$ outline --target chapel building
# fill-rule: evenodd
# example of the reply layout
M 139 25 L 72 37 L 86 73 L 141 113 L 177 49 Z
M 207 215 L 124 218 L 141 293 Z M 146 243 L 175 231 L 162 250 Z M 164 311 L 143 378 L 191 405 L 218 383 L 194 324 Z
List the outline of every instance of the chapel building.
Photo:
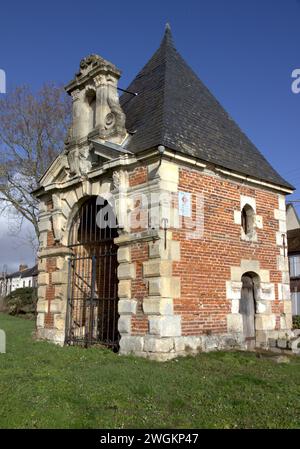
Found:
M 241 349 L 270 348 L 277 339 L 290 339 L 292 323 L 288 261 L 286 243 L 286 195 L 293 192 L 293 187 L 275 171 L 265 158 L 241 130 L 175 49 L 169 25 L 159 48 L 119 98 L 118 83 L 121 73 L 115 65 L 95 54 L 81 60 L 79 72 L 65 88 L 73 102 L 73 121 L 64 149 L 45 173 L 35 194 L 40 202 L 39 230 L 40 234 L 37 319 L 37 337 L 61 344 L 102 345 L 124 354 L 132 353 L 158 360 L 165 360 L 190 353 L 220 349 Z

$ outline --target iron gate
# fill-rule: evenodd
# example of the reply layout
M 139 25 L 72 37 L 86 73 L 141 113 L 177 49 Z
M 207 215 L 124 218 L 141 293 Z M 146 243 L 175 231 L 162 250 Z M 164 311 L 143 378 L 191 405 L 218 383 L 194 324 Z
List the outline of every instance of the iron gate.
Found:
M 118 351 L 119 340 L 118 325 L 117 266 L 117 248 L 113 241 L 117 233 L 115 228 L 106 227 L 105 229 L 99 229 L 95 223 L 96 215 L 104 206 L 97 206 L 95 198 L 93 196 L 81 209 L 74 220 L 74 225 L 71 230 L 70 246 L 74 254 L 69 261 L 68 300 L 66 331 L 66 343 L 88 346 L 95 344 L 101 344 Z

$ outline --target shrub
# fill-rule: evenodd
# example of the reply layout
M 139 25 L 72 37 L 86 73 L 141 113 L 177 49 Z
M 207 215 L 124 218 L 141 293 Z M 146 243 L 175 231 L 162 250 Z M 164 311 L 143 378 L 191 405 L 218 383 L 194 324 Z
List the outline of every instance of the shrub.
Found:
M 294 315 L 293 318 L 293 329 L 300 329 L 300 315 Z
M 11 315 L 27 315 L 31 316 L 35 315 L 36 311 L 37 295 L 37 289 L 32 287 L 21 288 L 17 289 L 9 294 L 5 299 L 5 307 L 7 312 Z

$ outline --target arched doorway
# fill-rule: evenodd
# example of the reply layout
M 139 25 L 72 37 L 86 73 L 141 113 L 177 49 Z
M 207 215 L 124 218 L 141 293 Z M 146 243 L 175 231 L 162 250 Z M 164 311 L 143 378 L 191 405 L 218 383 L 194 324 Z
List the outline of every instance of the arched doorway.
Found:
M 69 247 L 73 250 L 73 255 L 70 259 L 69 266 L 68 293 L 68 305 L 66 329 L 66 343 L 71 344 L 77 344 L 87 346 L 98 344 L 110 347 L 118 351 L 119 339 L 118 329 L 117 262 L 117 247 L 114 243 L 114 238 L 118 235 L 116 219 L 112 208 L 105 199 L 92 196 L 80 208 L 72 221 L 69 237 Z
M 256 333 L 255 320 L 257 291 L 259 284 L 259 277 L 255 273 L 249 272 L 242 275 L 242 284 L 240 304 L 240 308 L 239 312 L 242 314 L 243 322 L 243 332 L 245 339 L 247 349 L 255 349 Z

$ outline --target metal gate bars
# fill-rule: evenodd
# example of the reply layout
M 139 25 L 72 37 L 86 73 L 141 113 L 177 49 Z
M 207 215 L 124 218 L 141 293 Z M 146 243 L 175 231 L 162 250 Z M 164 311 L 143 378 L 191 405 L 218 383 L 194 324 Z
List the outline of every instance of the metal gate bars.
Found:
M 95 225 L 96 215 L 104 206 L 97 207 L 96 201 L 93 196 L 89 201 L 85 203 L 73 221 L 74 225 L 71 230 L 70 245 L 74 254 L 69 261 L 68 298 L 66 329 L 66 343 L 71 345 L 78 344 L 86 347 L 97 344 L 106 346 L 118 351 L 119 337 L 117 326 L 118 322 L 117 269 L 117 248 L 113 241 L 117 233 L 116 229 L 108 227 L 100 229 Z

